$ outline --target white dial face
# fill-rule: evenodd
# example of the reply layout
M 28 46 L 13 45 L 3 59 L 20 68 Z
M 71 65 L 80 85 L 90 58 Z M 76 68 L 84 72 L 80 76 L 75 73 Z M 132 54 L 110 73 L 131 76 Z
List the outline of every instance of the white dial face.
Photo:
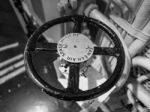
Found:
M 70 33 L 66 35 L 61 39 L 60 39 L 57 46 L 57 50 L 60 56 L 60 57 L 69 62 L 76 63 L 84 62 L 85 61 L 89 59 L 93 54 L 94 49 L 94 45 L 90 39 L 84 35 L 79 33 Z

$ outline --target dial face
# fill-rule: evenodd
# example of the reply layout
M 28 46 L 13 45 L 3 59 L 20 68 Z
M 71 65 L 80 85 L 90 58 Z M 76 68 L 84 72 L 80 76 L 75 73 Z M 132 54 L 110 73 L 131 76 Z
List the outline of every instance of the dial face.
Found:
M 64 37 L 60 39 L 57 45 L 57 49 L 58 53 L 60 56 L 60 57 L 69 62 L 76 63 L 80 63 L 88 60 L 93 54 L 94 49 L 94 45 L 90 39 L 86 36 L 82 34 L 78 33 L 70 33 L 64 36 Z

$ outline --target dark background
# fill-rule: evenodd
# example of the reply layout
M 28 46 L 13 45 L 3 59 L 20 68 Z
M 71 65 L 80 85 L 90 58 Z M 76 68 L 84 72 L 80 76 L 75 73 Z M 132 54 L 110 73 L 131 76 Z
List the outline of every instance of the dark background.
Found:
M 74 103 L 70 102 L 66 102 L 58 100 L 44 93 L 31 81 L 26 72 L 25 72 L 21 74 L 4 83 L 0 85 L 0 111 L 3 112 L 77 112 L 80 108 Z M 25 45 L 27 41 L 27 37 L 26 37 L 24 32 L 14 11 L 11 5 L 10 4 L 9 0 L 2 0 L 0 4 L 0 47 L 17 42 L 19 42 L 19 46 L 15 48 L 8 50 L 0 52 L 0 63 L 17 55 L 21 53 L 23 53 Z M 42 18 L 43 16 L 39 17 L 43 20 L 46 18 Z M 40 15 L 43 14 L 41 13 L 37 11 Z M 37 6 L 35 5 L 35 7 L 39 7 Z M 32 1 L 35 2 L 35 1 L 36 0 Z

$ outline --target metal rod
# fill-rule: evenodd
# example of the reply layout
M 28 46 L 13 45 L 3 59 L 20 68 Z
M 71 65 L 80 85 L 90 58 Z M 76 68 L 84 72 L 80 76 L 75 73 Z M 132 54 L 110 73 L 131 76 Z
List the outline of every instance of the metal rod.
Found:
M 1 78 L 0 79 L 0 85 L 4 83 L 17 76 L 20 75 L 20 74 L 25 72 L 25 67 L 24 66 L 12 72 L 6 76 L 5 76 Z
M 0 70 L 3 66 L 4 67 L 14 62 L 23 58 L 23 54 L 18 54 L 20 55 L 14 56 L 14 57 L 0 63 Z
M 14 48 L 19 46 L 19 43 L 17 42 L 12 44 L 11 44 L 3 46 L 4 47 L 0 47 L 0 52 L 10 49 Z
M 14 70 L 19 67 L 23 66 L 24 64 L 24 60 L 22 60 L 18 62 L 12 65 L 11 65 L 8 67 L 0 71 L 0 77 Z

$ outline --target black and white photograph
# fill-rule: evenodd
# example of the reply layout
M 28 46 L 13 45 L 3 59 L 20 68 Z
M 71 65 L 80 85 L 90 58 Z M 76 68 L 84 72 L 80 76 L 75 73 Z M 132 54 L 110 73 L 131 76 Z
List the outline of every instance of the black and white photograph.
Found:
M 150 0 L 1 0 L 0 7 L 0 112 L 150 112 Z

